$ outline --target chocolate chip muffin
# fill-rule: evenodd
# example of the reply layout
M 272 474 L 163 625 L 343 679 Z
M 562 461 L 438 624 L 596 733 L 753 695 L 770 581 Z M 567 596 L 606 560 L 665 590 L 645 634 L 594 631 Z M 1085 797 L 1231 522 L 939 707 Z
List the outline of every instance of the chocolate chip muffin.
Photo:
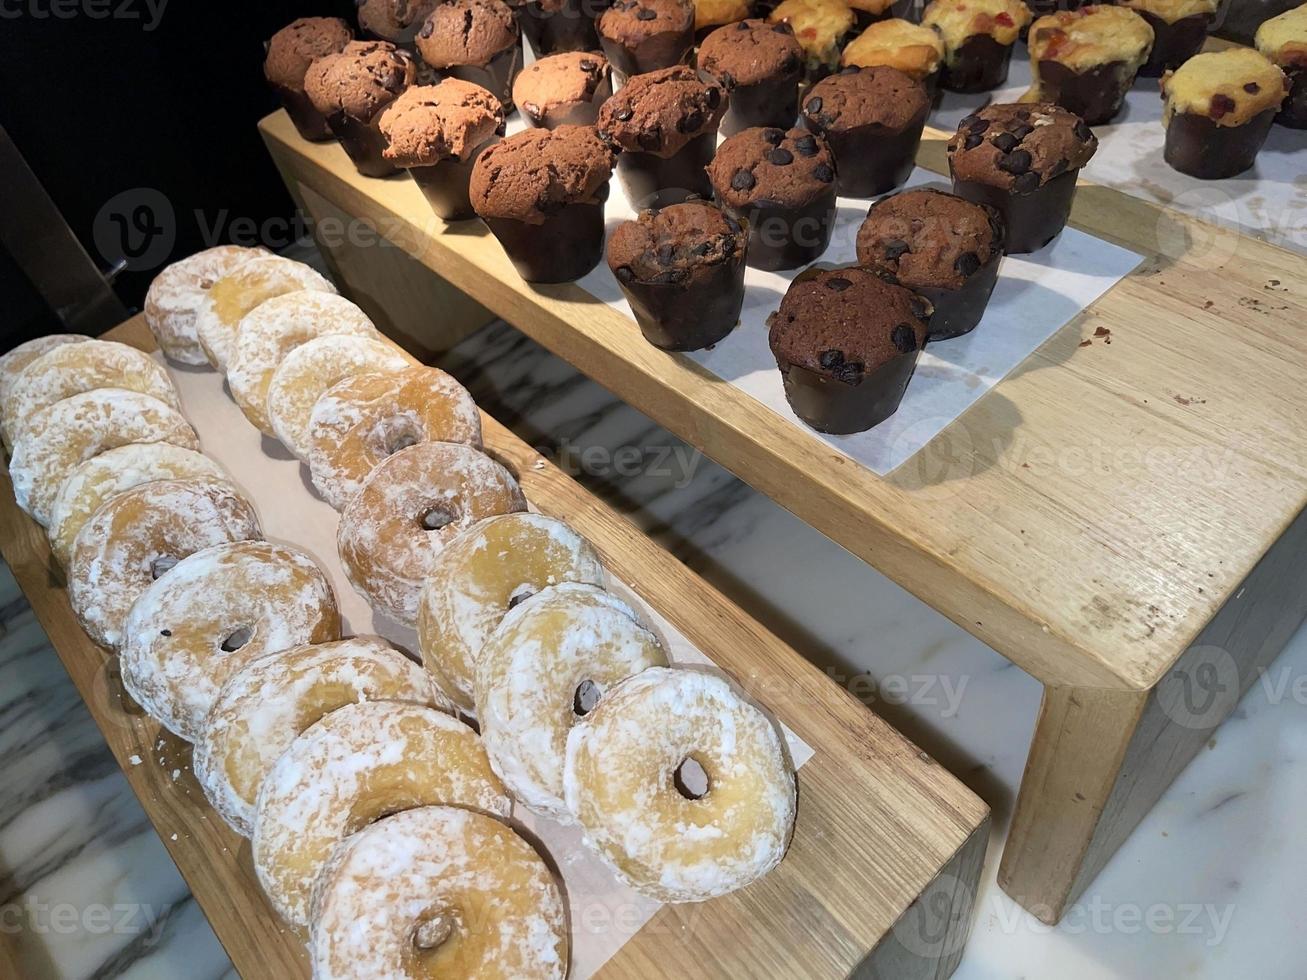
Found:
M 1004 230 L 1001 217 L 996 210 L 932 188 L 918 188 L 890 196 L 871 206 L 857 236 L 858 263 L 893 274 L 901 284 L 926 297 L 934 306 L 928 337 L 929 341 L 946 340 L 968 333 L 978 325 L 995 286 L 1004 245 Z
M 324 115 L 316 110 L 306 93 L 304 85 L 305 75 L 313 61 L 326 55 L 338 53 L 352 40 L 353 34 L 347 23 L 339 18 L 309 17 L 296 20 L 276 33 L 268 43 L 264 65 L 265 77 L 278 96 L 302 138 L 312 141 L 323 141 L 333 137 Z
M 933 29 L 898 18 L 892 18 L 874 23 L 846 46 L 841 56 L 841 65 L 862 67 L 885 66 L 892 67 L 923 83 L 933 96 L 938 84 L 938 72 L 944 57 L 944 44 L 938 33 Z
M 944 58 L 940 73 L 940 85 L 947 90 L 961 92 L 981 92 L 1001 86 L 1007 79 L 1012 50 L 1021 33 L 1032 21 L 1031 9 L 1021 0 L 931 0 L 922 17 L 922 25 L 933 29 L 939 34 L 944 46 Z
M 838 66 L 841 48 L 854 28 L 857 18 L 847 0 L 782 0 L 766 18 L 773 25 L 788 24 L 804 50 L 806 72 L 809 80 L 816 81 L 828 74 Z
M 718 126 L 726 104 L 721 88 L 712 82 L 704 82 L 689 66 L 679 65 L 631 77 L 630 81 L 601 106 L 597 123 L 601 135 L 622 151 L 617 161 L 618 174 L 629 202 L 636 208 L 674 204 L 691 196 L 708 197 L 712 191 L 704 170 L 713 157 Z
M 391 42 L 402 47 L 411 45 L 422 23 L 441 0 L 357 0 L 357 14 L 359 26 L 366 36 Z
M 543 57 L 522 70 L 513 86 L 513 100 L 528 125 L 550 128 L 565 124 L 592 125 L 597 120 L 599 106 L 611 95 L 611 83 L 608 63 L 605 57 L 596 51 L 586 52 L 564 52 Z
M 501 243 L 520 276 L 530 282 L 559 282 L 575 280 L 595 267 L 602 256 L 604 233 L 603 209 L 615 156 L 593 127 L 563 125 L 552 130 L 528 129 L 488 148 L 478 156 L 471 176 L 470 195 L 473 207 Z
M 887 65 L 868 68 L 850 67 L 815 84 L 803 103 L 802 120 L 807 127 L 827 139 L 837 164 L 839 193 L 846 196 L 867 197 L 881 194 L 903 183 L 911 173 L 931 101 L 924 84 Z
M 746 223 L 749 231 L 748 264 L 762 270 L 794 269 L 817 259 L 829 245 L 835 215 L 837 171 L 831 149 L 823 138 L 806 130 L 757 127 L 740 132 L 722 143 L 708 170 L 715 196 L 731 216 Z
M 355 41 L 347 44 L 339 53 L 327 55 L 314 61 L 305 74 L 304 88 L 314 108 L 325 117 L 331 129 L 361 174 L 376 177 L 387 177 L 397 172 L 395 166 L 383 157 L 386 142 L 377 125 L 381 114 L 415 79 L 416 71 L 412 57 L 387 41 Z
M 691 0 L 616 0 L 615 4 L 598 18 L 597 28 L 602 48 L 614 70 L 624 77 L 636 75 L 679 64 L 687 60 L 694 43 L 694 7 Z
M 444 0 L 427 17 L 417 34 L 416 45 L 424 61 L 437 72 L 477 84 L 493 92 L 510 112 L 512 107 L 512 84 L 522 64 L 520 31 L 511 9 L 501 0 Z
M 738 322 L 744 296 L 744 273 L 747 236 L 740 224 L 713 204 L 702 201 L 690 201 L 665 208 L 647 210 L 617 228 L 608 244 L 608 263 L 628 301 L 647 341 L 666 350 L 698 350 L 712 345 L 724 338 Z
M 505 122 L 502 106 L 497 98 L 487 90 L 461 79 L 447 78 L 435 85 L 410 87 L 381 115 L 380 128 L 388 143 L 383 155 L 397 166 L 408 169 L 437 215 L 446 220 L 460 220 L 474 216 L 468 192 L 470 178 L 476 155 L 503 136 Z
M 609 5 L 607 0 L 508 0 L 515 12 L 520 27 L 537 59 L 560 53 L 598 50 L 599 40 L 595 25 L 596 19 Z
M 1124 7 L 1089 5 L 1073 11 L 1062 11 L 1039 18 L 1031 25 L 1028 44 L 1034 80 L 1031 88 L 1021 101 L 1054 103 L 1079 115 L 1090 125 L 1106 123 L 1117 115 L 1140 68 L 1148 61 L 1153 45 L 1153 30 L 1137 13 Z
M 947 147 L 954 193 L 969 200 L 994 207 L 1002 214 L 1006 231 L 1006 251 L 1011 254 L 1035 251 L 1056 237 L 1066 224 L 1074 197 L 1077 173 L 1097 150 L 1097 140 L 1089 126 L 1075 114 L 1052 104 L 992 104 L 963 119 Z
M 930 303 L 877 270 L 853 267 L 844 269 L 808 270 L 795 278 L 769 323 L 769 344 L 783 378 L 787 400 L 797 416 L 814 429 L 829 434 L 847 434 L 866 431 L 897 412 L 926 340 L 931 310 Z
M 1164 72 L 1178 67 L 1202 49 L 1209 29 L 1215 18 L 1219 5 L 1218 0 L 1118 0 L 1119 5 L 1135 11 L 1154 32 L 1154 41 L 1150 55 L 1140 68 L 1138 74 L 1143 77 L 1160 77 Z
M 1280 68 L 1289 80 L 1290 91 L 1276 117 L 1276 123 L 1293 128 L 1307 128 L 1307 3 L 1266 21 L 1257 30 L 1255 40 L 1257 50 Z
M 754 126 L 772 126 L 787 128 L 794 124 L 798 109 L 798 85 L 803 74 L 804 52 L 788 23 L 770 24 L 762 20 L 750 19 L 716 29 L 709 34 L 699 48 L 697 64 L 700 71 L 715 79 L 729 95 L 728 107 L 720 129 L 726 136 Z
M 1177 70 L 1164 74 L 1161 85 L 1164 102 L 1163 124 L 1166 128 L 1164 159 L 1176 170 L 1203 179 L 1224 179 L 1251 169 L 1289 90 L 1289 82 L 1282 71 L 1261 53 L 1244 47 L 1196 55 Z

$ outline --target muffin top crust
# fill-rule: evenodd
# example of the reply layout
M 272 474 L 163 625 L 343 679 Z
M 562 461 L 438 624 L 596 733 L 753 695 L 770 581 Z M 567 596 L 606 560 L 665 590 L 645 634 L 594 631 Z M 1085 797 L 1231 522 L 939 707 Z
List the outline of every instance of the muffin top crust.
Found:
M 563 125 L 552 130 L 532 129 L 520 132 L 490 147 L 477 158 L 470 181 L 469 195 L 475 211 L 483 218 L 507 218 L 537 224 L 571 203 L 599 203 L 612 171 L 616 156 L 592 126 Z
M 845 0 L 782 0 L 766 18 L 772 25 L 789 24 L 811 66 L 834 65 L 839 59 L 839 43 L 854 27 L 857 18 L 852 8 Z
M 782 130 L 770 127 L 754 127 L 735 134 L 722 143 L 707 170 L 718 198 L 731 207 L 739 209 L 765 202 L 786 207 L 802 207 L 831 191 L 836 177 L 834 161 L 828 143 L 818 135 L 803 129 Z
M 1002 46 L 1014 45 L 1024 28 L 1031 23 L 1032 15 L 1029 7 L 1021 0 L 932 0 L 923 13 L 921 24 L 936 30 L 943 40 L 947 52 L 950 56 L 969 39 L 978 36 L 988 36 Z
M 748 19 L 719 28 L 707 36 L 699 48 L 697 67 L 716 78 L 728 91 L 739 85 L 748 86 L 778 78 L 798 75 L 803 66 L 803 49 L 788 23 L 771 24 L 759 19 Z
M 1138 11 L 1146 12 L 1168 24 L 1172 24 L 1185 17 L 1199 15 L 1214 16 L 1219 6 L 1219 0 L 1118 0 L 1119 5 Z
M 1061 107 L 1047 103 L 992 104 L 963 119 L 947 147 L 951 172 L 955 178 L 1000 187 L 1019 194 L 1028 193 L 1065 172 L 1078 169 L 1087 163 L 1097 149 L 1097 140 L 1091 129 L 1080 117 Z
M 436 7 L 422 24 L 415 41 L 424 61 L 433 68 L 469 65 L 484 65 L 497 55 L 518 45 L 519 29 L 511 9 L 501 0 L 445 0 Z
M 591 100 L 607 76 L 609 68 L 606 58 L 598 52 L 573 51 L 557 53 L 538 59 L 519 73 L 513 84 L 513 102 L 534 116 L 541 116 L 552 108 Z
M 369 121 L 382 109 L 387 106 L 415 80 L 416 68 L 412 58 L 389 42 L 377 41 L 355 41 L 347 44 L 340 52 L 319 58 L 310 65 L 304 80 L 305 91 L 316 109 L 325 115 L 340 111 L 355 119 Z
M 824 79 L 812 87 L 803 104 L 802 113 L 806 120 L 822 132 L 837 132 L 872 125 L 879 125 L 897 133 L 923 117 L 930 107 L 930 99 L 923 83 L 890 66 L 874 66 L 866 68 L 851 67 Z
M 1145 20 L 1132 10 L 1124 7 L 1089 5 L 1073 11 L 1060 11 L 1038 18 L 1030 27 L 1028 43 L 1032 63 L 1042 60 L 1056 61 L 1079 73 L 1096 66 L 1119 61 L 1138 66 L 1146 60 L 1152 48 L 1155 33 Z
M 601 35 L 632 48 L 655 35 L 667 32 L 692 31 L 696 11 L 690 0 L 618 0 L 597 19 L 597 27 Z
M 305 75 L 312 62 L 321 57 L 340 52 L 353 38 L 352 31 L 346 22 L 338 18 L 324 17 L 308 17 L 296 20 L 274 34 L 269 42 L 264 64 L 265 77 L 272 83 L 294 90 L 302 90 Z
M 1307 3 L 1285 12 L 1262 23 L 1256 32 L 1255 41 L 1257 50 L 1278 65 L 1284 67 L 1307 68 Z
M 933 188 L 918 188 L 892 195 L 871 206 L 857 236 L 857 255 L 860 264 L 890 272 L 908 287 L 958 289 L 996 254 L 1001 254 L 1004 240 L 1002 219 L 995 210 Z
M 428 166 L 451 157 L 466 161 L 474 151 L 504 127 L 504 116 L 501 101 L 486 89 L 472 83 L 447 77 L 435 85 L 410 87 L 382 114 L 379 125 L 388 142 L 382 156 L 402 167 Z
M 748 239 L 740 224 L 711 203 L 700 201 L 689 201 L 664 208 L 643 210 L 634 220 L 624 222 L 614 231 L 608 246 L 608 263 L 617 278 L 625 282 L 662 283 L 682 282 L 692 277 L 697 270 L 740 259 Z
M 698 136 L 715 131 L 725 110 L 726 101 L 720 88 L 716 83 L 702 81 L 696 71 L 684 64 L 634 76 L 601 106 L 597 122 L 601 135 L 626 151 L 651 153 L 668 158 Z
M 914 24 L 897 17 L 873 23 L 845 47 L 840 62 L 847 66 L 868 67 L 878 65 L 886 65 L 897 69 L 921 81 L 936 71 L 944 57 L 944 43 L 939 33 L 931 27 Z
M 1277 110 L 1288 92 L 1288 81 L 1282 70 L 1259 52 L 1245 48 L 1231 48 L 1227 50 L 1196 55 L 1174 71 L 1166 72 L 1161 81 L 1162 96 L 1165 100 L 1164 123 L 1168 123 L 1176 112 L 1206 116 L 1221 126 L 1241 126 L 1262 112 Z

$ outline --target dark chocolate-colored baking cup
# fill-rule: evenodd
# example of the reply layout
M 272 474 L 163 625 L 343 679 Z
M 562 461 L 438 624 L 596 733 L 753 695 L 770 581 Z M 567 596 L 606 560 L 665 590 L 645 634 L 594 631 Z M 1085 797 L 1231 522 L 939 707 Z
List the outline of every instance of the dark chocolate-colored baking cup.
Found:
M 1039 88 L 1042 100 L 1054 103 L 1080 116 L 1089 126 L 1107 123 L 1118 114 L 1134 81 L 1135 73 L 1129 72 L 1125 62 L 1117 61 L 1102 64 L 1082 73 L 1074 72 L 1062 63 L 1051 60 L 1040 60 L 1038 64 Z
M 1160 77 L 1165 71 L 1177 68 L 1200 51 L 1205 43 L 1209 27 L 1214 18 L 1213 14 L 1201 13 L 1185 16 L 1171 23 L 1146 10 L 1132 8 L 1154 29 L 1154 43 L 1149 58 L 1140 68 L 1138 74 L 1142 77 Z
M 270 82 L 272 88 L 277 95 L 301 138 L 313 142 L 321 142 L 333 139 L 334 135 L 325 116 L 315 108 L 304 91 L 292 89 Z
M 601 47 L 610 64 L 619 77 L 619 83 L 629 77 L 680 64 L 686 61 L 694 45 L 695 34 L 692 22 L 686 29 L 678 31 L 664 31 L 653 35 L 636 45 L 629 46 L 601 34 L 600 39 Z
M 1007 78 L 1013 45 L 1002 45 L 989 34 L 971 35 L 953 52 L 952 63 L 947 60 L 942 64 L 939 73 L 939 84 L 945 90 L 963 93 L 971 93 L 988 91 L 1003 85 Z
M 570 282 L 580 278 L 596 267 L 602 258 L 604 246 L 604 200 L 607 196 L 607 185 L 603 186 L 598 201 L 568 204 L 536 224 L 509 218 L 484 217 L 486 224 L 501 244 L 519 275 L 527 282 L 540 283 Z
M 965 280 L 961 286 L 955 289 L 913 286 L 905 282 L 904 284 L 933 304 L 934 312 L 929 321 L 928 342 L 944 341 L 962 336 L 974 330 L 981 320 L 996 284 L 1003 252 L 997 241 L 990 258 Z
M 512 92 L 513 82 L 522 67 L 523 57 L 520 39 L 510 47 L 492 57 L 486 65 L 459 65 L 449 66 L 440 70 L 442 74 L 478 85 L 486 89 L 500 99 L 506 114 L 513 109 Z
M 1290 128 L 1307 129 L 1307 67 L 1281 66 L 1289 81 L 1290 89 L 1275 118 L 1276 123 Z
M 712 187 L 705 170 L 716 152 L 716 130 L 695 137 L 670 157 L 662 157 L 655 153 L 624 151 L 617 156 L 617 172 L 627 198 L 633 209 L 668 206 L 693 198 L 712 198 Z
M 1222 126 L 1206 115 L 1187 113 L 1174 113 L 1166 128 L 1164 160 L 1178 171 L 1200 179 L 1222 179 L 1235 176 L 1253 167 L 1258 153 L 1267 137 L 1275 117 L 1275 109 L 1267 109 L 1238 126 Z
M 327 117 L 328 124 L 359 173 L 365 176 L 383 178 L 391 176 L 399 172 L 397 167 L 382 155 L 389 142 L 377 126 L 384 108 L 369 121 L 358 120 L 341 111 L 334 112 Z
M 953 179 L 953 193 L 975 203 L 993 207 L 1002 215 L 1006 231 L 1005 254 L 1022 254 L 1036 251 L 1054 239 L 1064 228 L 1069 217 L 1076 187 L 1077 170 L 1067 171 L 1049 180 L 1030 193 L 1021 194 L 985 183 Z
M 778 368 L 782 375 L 786 397 L 791 408 L 802 421 L 817 431 L 829 434 L 851 434 L 868 430 L 886 420 L 897 411 L 915 370 L 920 349 L 893 358 L 854 384 L 843 382 L 777 358 Z
M 725 212 L 748 226 L 749 236 L 746 261 L 749 266 L 768 271 L 793 269 L 815 261 L 828 247 L 834 223 L 836 210 L 836 188 L 832 186 L 803 207 L 789 207 L 762 199 L 738 210 L 720 201 Z
M 897 132 L 878 124 L 854 127 L 838 130 L 827 130 L 805 112 L 803 119 L 807 128 L 823 136 L 830 145 L 836 163 L 838 190 L 842 196 L 869 197 L 889 191 L 905 182 L 913 169 L 929 105 L 903 129 Z
M 521 30 L 531 47 L 537 59 L 561 52 L 596 50 L 600 45 L 594 20 L 611 4 L 597 0 L 563 0 L 558 10 L 545 10 L 538 0 L 527 0 L 514 5 L 516 18 Z
M 597 119 L 599 108 L 612 94 L 612 86 L 611 76 L 607 71 L 588 100 L 561 103 L 541 109 L 528 103 L 516 107 L 525 122 L 530 126 L 552 130 L 562 125 L 594 125 Z
M 501 140 L 498 134 L 493 136 L 475 149 L 466 161 L 451 157 L 432 165 L 407 168 L 410 174 L 437 216 L 447 221 L 465 220 L 476 216 L 469 199 L 469 186 L 471 174 L 477 158 L 485 150 Z
M 669 351 L 691 351 L 706 348 L 723 340 L 738 323 L 745 293 L 744 282 L 745 261 L 743 253 L 735 259 L 703 270 L 706 274 L 679 282 L 652 282 L 616 277 L 646 340 L 655 346 Z
M 735 85 L 729 88 L 728 106 L 720 125 L 720 131 L 726 137 L 748 128 L 762 126 L 790 129 L 795 123 L 799 108 L 798 97 L 800 74 L 796 72 L 752 85 Z M 710 78 L 716 84 L 722 84 L 722 80 L 701 71 L 706 80 Z

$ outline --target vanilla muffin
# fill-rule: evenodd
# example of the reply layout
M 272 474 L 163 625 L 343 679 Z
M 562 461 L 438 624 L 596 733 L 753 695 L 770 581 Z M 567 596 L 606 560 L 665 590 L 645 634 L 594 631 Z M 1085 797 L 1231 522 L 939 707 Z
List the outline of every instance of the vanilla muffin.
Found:
M 874 23 L 844 48 L 841 59 L 843 66 L 869 67 L 882 65 L 892 67 L 925 84 L 929 91 L 933 91 L 938 79 L 938 73 L 945 56 L 944 41 L 934 28 L 913 24 L 903 19 L 893 18 Z
M 1087 6 L 1074 11 L 1061 11 L 1038 19 L 1031 25 L 1028 42 L 1034 82 L 1021 101 L 1055 103 L 1075 113 L 1091 125 L 1106 123 L 1118 114 L 1139 70 L 1148 61 L 1154 41 L 1154 31 L 1139 14 L 1124 7 L 1108 6 Z
M 773 25 L 788 24 L 803 48 L 809 77 L 813 80 L 818 80 L 831 72 L 839 64 L 840 50 L 856 23 L 856 15 L 846 0 L 783 0 L 766 18 Z
M 1307 128 L 1307 3 L 1264 22 L 1257 31 L 1255 39 L 1256 49 L 1278 66 L 1289 78 L 1290 92 L 1276 118 L 1279 124 L 1294 128 Z
M 1012 50 L 1023 29 L 1031 23 L 1032 15 L 1023 0 L 932 0 L 923 13 L 922 25 L 934 29 L 941 37 L 945 51 L 940 83 L 945 89 L 962 92 L 986 91 L 1001 86 L 1007 77 Z

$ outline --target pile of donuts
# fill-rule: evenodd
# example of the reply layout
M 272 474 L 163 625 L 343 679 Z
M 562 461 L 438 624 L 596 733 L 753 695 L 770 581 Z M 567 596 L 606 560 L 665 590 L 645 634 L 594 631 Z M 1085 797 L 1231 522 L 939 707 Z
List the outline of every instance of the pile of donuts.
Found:
M 483 451 L 479 411 L 468 392 L 446 373 L 415 363 L 383 339 L 366 316 L 311 268 L 259 250 L 221 246 L 176 263 L 159 274 L 146 298 L 146 320 L 168 359 L 217 368 L 248 420 L 307 464 L 313 485 L 340 513 L 337 542 L 345 574 L 378 612 L 417 629 L 421 666 L 379 636 L 344 637 L 330 580 L 309 554 L 264 540 L 254 508 L 216 463 L 202 455 L 167 372 L 151 357 L 125 345 L 69 335 L 34 340 L 0 358 L 0 424 L 18 504 L 45 527 L 66 576 L 74 612 L 90 636 L 119 655 L 124 687 L 149 715 L 193 746 L 193 771 L 216 812 L 251 843 L 255 871 L 274 908 L 290 923 L 308 928 L 314 976 L 566 976 L 571 952 L 563 892 L 548 863 L 512 825 L 515 806 L 579 827 L 585 840 L 634 890 L 666 902 L 700 901 L 733 891 L 775 868 L 789 844 L 797 802 L 792 764 L 776 725 L 717 673 L 670 666 L 663 643 L 607 585 L 595 547 L 564 522 L 531 512 L 513 474 Z

